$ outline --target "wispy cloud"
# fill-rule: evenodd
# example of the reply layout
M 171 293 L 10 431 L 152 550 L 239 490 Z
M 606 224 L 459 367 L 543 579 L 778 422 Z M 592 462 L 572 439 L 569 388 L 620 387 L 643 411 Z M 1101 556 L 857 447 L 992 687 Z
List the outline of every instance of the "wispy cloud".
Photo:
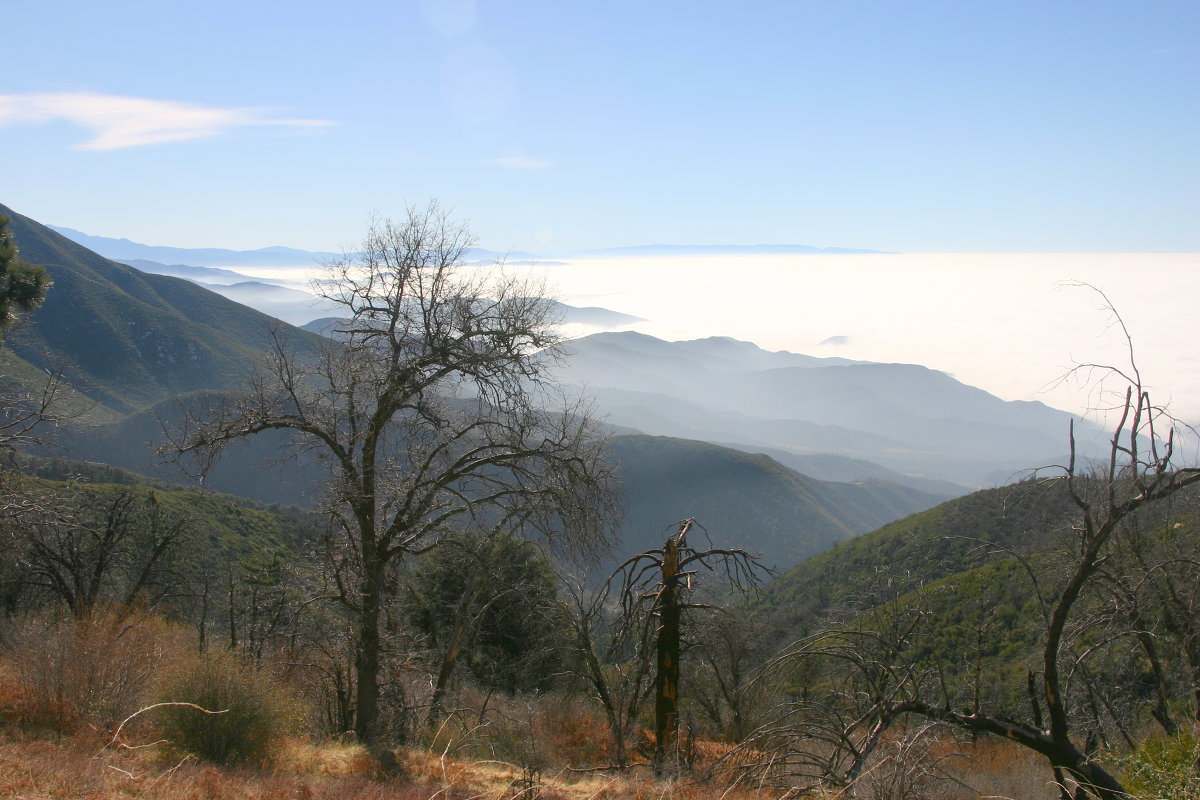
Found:
M 512 169 L 545 169 L 552 166 L 551 162 L 541 159 L 523 156 L 506 157 L 488 159 L 482 162 L 489 165 Z
M 269 126 L 296 128 L 321 128 L 337 124 L 329 120 L 272 118 L 268 110 L 259 108 L 218 108 L 178 102 L 84 92 L 0 94 L 0 127 L 21 122 L 30 123 L 64 120 L 90 130 L 94 137 L 75 148 L 87 150 L 110 150 L 223 135 L 238 128 Z

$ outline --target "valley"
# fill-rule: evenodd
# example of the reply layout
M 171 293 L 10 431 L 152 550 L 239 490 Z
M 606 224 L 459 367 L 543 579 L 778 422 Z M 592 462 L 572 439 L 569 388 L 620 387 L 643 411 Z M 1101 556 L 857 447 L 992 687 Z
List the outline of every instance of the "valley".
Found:
M 249 700 L 262 690 L 263 718 L 244 721 L 239 732 L 260 726 L 296 748 L 294 730 L 321 739 L 353 730 L 364 769 L 390 781 L 418 752 L 455 752 L 467 764 L 487 757 L 522 768 L 532 788 L 544 769 L 625 772 L 638 763 L 657 775 L 703 774 L 720 792 L 752 774 L 763 797 L 804 785 L 833 793 L 864 784 L 874 769 L 919 765 L 923 771 L 942 750 L 998 734 L 1045 759 L 1038 769 L 1106 800 L 1143 784 L 1150 727 L 1184 745 L 1198 713 L 1195 539 L 1200 471 L 1177 460 L 1164 428 L 1170 422 L 1136 382 L 1127 398 L 1125 422 L 1113 440 L 1101 425 L 1038 402 L 1006 401 L 933 368 L 771 350 L 721 335 L 670 341 L 628 328 L 646 320 L 619 308 L 565 304 L 523 295 L 511 282 L 496 297 L 469 282 L 485 268 L 464 260 L 468 283 L 422 284 L 456 275 L 461 260 L 492 255 L 463 248 L 447 267 L 442 246 L 408 253 L 421 265 L 348 273 L 343 294 L 319 302 L 282 278 L 252 281 L 238 267 L 292 267 L 299 251 L 183 251 L 60 232 L 0 205 L 23 261 L 43 267 L 53 283 L 40 306 L 4 333 L 0 386 L 9 419 L 39 419 L 28 401 L 52 387 L 55 416 L 5 441 L 0 708 L 5 726 L 75 735 L 84 729 L 103 730 L 203 673 L 218 706 Z M 114 658 L 148 665 L 139 686 L 118 691 L 113 672 L 78 678 L 65 665 L 45 672 L 50 646 L 84 660 L 101 645 Z M 983 779 L 972 792 L 1000 791 L 1000 777 L 928 769 L 920 790 Z M 188 750 L 218 764 L 269 760 L 266 750 L 202 750 L 213 746 L 201 731 Z M 663 629 L 675 608 L 676 673 L 663 677 Z M 184 739 L 185 728 L 147 720 L 130 735 Z M 670 728 L 661 728 L 664 679 L 680 685 Z M 120 626 L 141 632 L 118 644 L 103 638 Z M 252 669 L 256 681 L 236 686 L 238 669 Z M 87 248 L 128 255 L 123 264 Z M 543 388 L 562 405 L 542 407 Z

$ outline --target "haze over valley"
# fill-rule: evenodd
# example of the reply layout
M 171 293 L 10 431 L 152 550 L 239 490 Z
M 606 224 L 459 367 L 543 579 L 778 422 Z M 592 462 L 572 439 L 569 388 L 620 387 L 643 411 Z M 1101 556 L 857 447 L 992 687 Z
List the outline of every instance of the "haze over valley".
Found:
M 0 137 L 0 798 L 387 800 L 1196 800 L 1200 795 L 1200 320 L 1200 4 L 1184 0 L 1090 3 L 834 0 L 792 2 L 355 0 L 340 4 L 59 0 L 3 5 Z
M 563 322 L 576 340 L 561 378 L 595 401 L 611 423 L 651 434 L 697 439 L 770 454 L 801 471 L 825 477 L 811 457 L 825 454 L 871 462 L 876 466 L 838 475 L 850 479 L 867 478 L 880 466 L 918 481 L 943 481 L 945 494 L 1006 483 L 1063 460 L 1068 416 L 1044 407 L 1054 397 L 1083 415 L 1095 400 L 1077 380 L 1053 387 L 1071 363 L 1070 344 L 1093 349 L 1089 360 L 1118 362 L 1125 354 L 1095 293 L 1083 287 L 1047 286 L 1046 267 L 1069 265 L 1077 256 L 822 253 L 815 248 L 770 248 L 787 254 L 715 246 L 649 258 L 636 247 L 619 257 L 590 255 L 546 264 L 534 259 L 506 268 L 558 286 L 568 301 L 606 303 L 611 307 L 561 305 Z M 188 258 L 206 265 L 163 264 L 129 257 L 126 262 L 143 271 L 181 277 L 284 321 L 322 334 L 332 327 L 331 304 L 312 295 L 310 281 L 333 256 L 312 252 L 306 265 L 279 263 L 301 257 L 298 251 L 278 247 L 244 253 L 145 246 L 60 228 L 61 232 L 110 256 L 156 254 L 171 261 Z M 956 366 L 949 375 L 979 374 L 993 387 L 1029 386 L 1013 404 L 960 384 L 942 370 L 851 356 L 876 351 L 895 356 L 907 349 Z M 1145 375 L 1161 370 L 1183 391 L 1200 377 L 1187 356 L 1161 345 L 1138 353 Z M 1156 314 L 1149 333 L 1193 324 L 1186 309 L 1145 308 L 1152 296 L 1117 289 L 1132 308 L 1122 310 L 1132 326 Z M 1183 269 L 1187 256 L 1140 256 L 1143 270 L 1178 272 L 1185 287 L 1200 274 Z M 810 339 L 806 353 L 773 352 L 735 337 L 740 331 L 787 343 Z M 1121 269 L 1121 258 L 1088 258 L 1091 278 L 1111 277 Z M 902 283 L 916 289 L 917 302 L 896 304 Z M 500 254 L 475 249 L 469 257 L 481 265 L 493 262 Z M 1049 332 L 1073 333 L 1051 350 Z M 972 272 L 1005 279 L 953 277 Z M 824 331 L 853 331 L 816 341 Z M 1062 308 L 1062 319 L 1052 319 L 1052 303 Z M 670 339 L 692 335 L 698 339 L 669 344 Z M 644 248 L 653 256 L 666 248 Z

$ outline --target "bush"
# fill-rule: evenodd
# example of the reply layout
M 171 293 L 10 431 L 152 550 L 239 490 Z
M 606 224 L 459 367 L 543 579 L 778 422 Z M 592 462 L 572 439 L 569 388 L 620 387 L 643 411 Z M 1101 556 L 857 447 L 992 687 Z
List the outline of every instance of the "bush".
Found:
M 163 708 L 163 736 L 174 746 L 207 761 L 225 765 L 262 761 L 266 759 L 273 744 L 292 729 L 300 714 L 296 704 L 265 674 L 229 653 L 209 653 L 182 663 L 167 676 L 159 690 L 160 701 L 192 703 L 205 711 L 181 705 Z
M 1200 800 L 1200 777 L 1196 773 L 1194 766 L 1200 754 L 1200 740 L 1190 733 L 1181 733 L 1171 737 L 1152 737 L 1141 742 L 1135 751 L 1122 762 L 1125 786 L 1134 796 L 1151 800 L 1166 798 L 1170 800 Z
M 97 733 L 111 730 L 116 724 L 148 703 L 155 675 L 174 651 L 182 648 L 182 634 L 160 618 L 140 611 L 115 608 L 97 611 L 82 618 L 57 618 L 47 614 L 30 616 L 15 622 L 8 643 L 8 656 L 16 682 L 13 719 L 26 728 L 49 730 L 62 734 Z

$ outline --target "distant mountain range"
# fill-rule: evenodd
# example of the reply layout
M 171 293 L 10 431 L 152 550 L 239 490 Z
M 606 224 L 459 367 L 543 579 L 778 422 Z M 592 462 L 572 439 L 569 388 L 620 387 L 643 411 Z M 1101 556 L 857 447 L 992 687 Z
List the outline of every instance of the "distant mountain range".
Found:
M 90 235 L 67 227 L 45 226 L 52 230 L 106 258 L 123 261 L 132 259 L 197 266 L 220 267 L 252 266 L 273 267 L 290 267 L 314 264 L 318 261 L 341 258 L 341 253 L 308 251 L 285 247 L 275 246 L 246 251 L 241 251 L 213 248 L 182 248 L 146 245 L 125 239 Z
M 642 321 L 639 317 L 599 307 L 578 307 L 555 301 L 553 305 L 560 321 L 565 324 L 607 329 L 616 328 Z M 337 317 L 322 317 L 298 326 L 305 330 L 335 338 L 338 325 L 342 321 Z M 249 300 L 245 300 L 246 304 L 262 308 Z M 237 299 L 229 293 L 221 291 L 225 296 Z M 222 287 L 213 286 L 213 291 L 220 291 Z M 232 289 L 236 287 L 226 287 Z
M 145 245 L 125 239 L 92 235 L 70 228 L 50 225 L 51 229 L 105 257 L 128 263 L 133 260 L 212 267 L 291 267 L 312 265 L 342 258 L 342 253 L 312 251 L 276 246 L 244 251 L 210 248 L 183 248 Z M 539 254 L 522 251 L 498 251 L 471 247 L 466 256 L 469 261 L 487 262 L 505 260 L 514 263 L 562 264 L 562 262 L 544 260 L 577 257 L 657 257 L 662 256 L 764 254 L 872 254 L 884 251 L 837 247 L 819 247 L 797 244 L 701 245 L 648 244 Z
M 785 254 L 789 255 L 802 254 L 879 254 L 885 251 L 836 247 L 818 247 L 794 244 L 720 245 L 689 245 L 652 244 L 635 246 L 615 247 L 580 251 L 574 254 L 581 256 L 655 257 L 668 256 L 741 255 Z
M 182 278 L 193 282 L 227 298 L 260 311 L 278 319 L 314 332 L 323 333 L 337 321 L 335 317 L 324 316 L 336 311 L 336 306 L 307 292 L 292 288 L 296 282 L 267 278 L 254 278 L 228 269 L 177 264 L 167 265 L 141 259 L 130 259 L 122 262 L 148 273 Z M 611 329 L 643 321 L 642 318 L 600 307 L 578 307 L 556 302 L 563 322 L 593 329 Z
M 79 416 L 61 440 L 71 455 L 161 477 L 173 476 L 151 449 L 187 406 L 204 407 L 239 389 L 268 355 L 276 336 L 299 357 L 314 355 L 329 341 L 221 296 L 188 279 L 146 273 L 101 256 L 34 221 L 0 205 L 0 213 L 12 219 L 12 231 L 25 260 L 46 266 L 54 284 L 43 307 L 6 338 L 0 384 L 36 384 L 48 371 L 60 370 Z M 885 481 L 848 483 L 824 481 L 802 475 L 768 457 L 701 442 L 632 434 L 614 437 L 612 448 L 628 493 L 628 514 L 623 526 L 622 553 L 660 545 L 663 533 L 682 517 L 698 516 L 715 540 L 736 543 L 763 554 L 765 562 L 782 568 L 889 520 L 937 504 L 943 497 Z M 260 437 L 228 452 L 205 485 L 261 501 L 312 504 L 323 472 L 317 461 L 298 459 L 280 469 L 281 438 Z M 612 322 L 625 317 L 609 310 L 564 308 L 565 313 Z M 803 356 L 755 356 L 790 362 Z M 214 287 L 239 291 L 236 284 Z
M 231 270 L 215 267 L 194 266 L 183 264 L 175 264 L 169 265 L 143 259 L 119 259 L 114 259 L 148 273 L 182 278 L 210 285 L 218 284 L 222 285 L 240 283 L 249 280 L 250 276 Z M 258 280 L 270 283 L 278 283 L 272 279 L 257 278 Z
M 820 477 L 892 478 L 924 491 L 950 492 L 1006 483 L 1027 469 L 1062 460 L 1068 416 L 1038 403 L 1008 403 L 933 370 L 913 365 L 874 364 L 764 351 L 750 343 L 718 338 L 671 343 L 628 332 L 598 334 L 575 341 L 575 353 L 562 379 L 586 388 L 615 425 L 652 434 L 698 439 L 768 454 Z M 335 317 L 308 293 L 218 267 L 128 259 L 142 269 L 187 278 L 228 298 L 316 332 L 328 332 Z M 820 249 L 801 245 L 705 246 L 652 245 L 589 251 L 589 255 L 680 255 L 785 252 L 865 252 L 839 248 Z M 609 309 L 563 307 L 565 320 L 595 329 L 618 328 L 640 320 Z M 222 250 L 194 251 L 166 248 L 174 263 L 196 257 L 230 263 L 250 260 L 245 252 Z M 306 257 L 308 264 L 333 254 L 274 248 L 248 252 L 269 259 Z M 118 253 L 146 246 L 67 231 Z M 470 255 L 485 260 L 498 254 L 477 250 Z M 1096 435 L 1095 429 L 1081 423 L 1080 430 Z
M 961 490 L 1010 483 L 1026 470 L 1064 461 L 1071 415 L 1036 402 L 1006 402 L 982 390 L 958 382 L 946 374 L 917 365 L 871 363 L 762 350 L 755 345 L 723 337 L 669 343 L 637 332 L 598 333 L 572 341 L 570 358 L 559 374 L 563 382 L 585 388 L 612 423 L 648 433 L 704 440 L 772 454 L 794 467 L 804 462 L 794 460 L 823 453 L 864 460 L 901 474 L 935 482 L 911 484 L 926 489 L 952 482 Z M 1082 446 L 1103 436 L 1097 426 L 1076 420 L 1076 431 Z M 879 477 L 867 471 L 856 478 Z M 848 463 L 839 463 L 843 477 Z

